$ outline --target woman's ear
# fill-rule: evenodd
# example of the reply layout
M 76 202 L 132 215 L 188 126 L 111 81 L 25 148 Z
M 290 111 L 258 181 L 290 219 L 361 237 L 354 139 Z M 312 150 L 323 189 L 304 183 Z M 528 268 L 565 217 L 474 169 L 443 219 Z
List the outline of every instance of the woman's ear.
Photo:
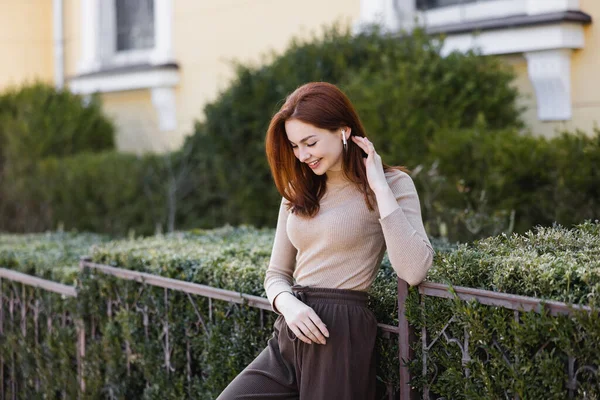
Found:
M 349 127 L 345 126 L 341 128 L 341 131 L 343 131 L 345 135 L 346 139 L 350 139 L 351 133 L 351 128 Z

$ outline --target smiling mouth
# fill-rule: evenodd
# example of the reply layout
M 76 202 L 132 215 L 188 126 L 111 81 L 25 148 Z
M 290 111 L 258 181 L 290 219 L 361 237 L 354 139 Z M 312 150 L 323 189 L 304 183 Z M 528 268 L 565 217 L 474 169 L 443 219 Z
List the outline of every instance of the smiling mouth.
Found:
M 316 160 L 310 163 L 307 164 L 312 168 L 319 164 L 319 163 L 321 159 L 317 159 L 319 160 Z

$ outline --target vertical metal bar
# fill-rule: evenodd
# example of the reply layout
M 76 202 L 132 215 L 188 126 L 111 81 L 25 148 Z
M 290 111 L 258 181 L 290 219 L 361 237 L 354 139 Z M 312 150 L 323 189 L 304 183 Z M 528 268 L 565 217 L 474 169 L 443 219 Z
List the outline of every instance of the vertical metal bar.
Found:
M 411 378 L 409 368 L 404 364 L 412 358 L 412 351 L 410 345 L 411 337 L 412 335 L 411 328 L 406 317 L 405 304 L 408 294 L 408 284 L 399 278 L 397 279 L 398 303 L 399 353 L 400 392 L 400 400 L 407 400 L 414 399 L 416 395 L 415 391 L 412 390 L 409 383 Z
M 164 293 L 165 315 L 165 327 L 164 325 L 165 333 L 165 365 L 168 376 L 170 372 L 170 358 L 169 335 L 169 329 L 168 306 L 168 289 L 165 288 Z
M 21 284 L 21 298 L 20 302 L 21 314 L 20 326 L 23 343 L 26 343 L 27 323 L 27 297 L 26 288 L 25 284 Z M 16 392 L 14 395 L 16 399 Z
M 23 337 L 23 340 L 25 340 L 26 334 L 26 328 L 27 324 L 26 323 L 27 305 L 27 301 L 26 288 L 25 284 L 22 284 L 22 289 L 21 310 L 21 319 L 20 323 L 21 327 L 21 333 Z
M 423 388 L 423 399 L 429 400 L 429 385 L 427 381 L 427 368 L 428 354 L 427 335 L 426 320 L 425 316 L 426 312 L 425 307 L 425 294 L 420 295 L 420 305 L 422 317 L 421 339 L 422 349 L 422 366 Z
M 514 314 L 514 320 L 516 323 L 518 325 L 520 321 L 520 313 L 518 310 L 514 310 L 513 316 Z M 514 366 L 515 370 L 519 367 L 519 364 L 520 362 L 518 354 L 515 354 L 515 362 Z M 514 395 L 514 400 L 520 400 L 520 397 L 518 393 Z M 518 337 L 516 339 L 518 342 Z
M 263 309 L 259 309 L 260 325 L 261 329 L 264 329 L 264 311 Z
M 129 341 L 130 340 L 125 340 L 126 359 L 126 363 L 127 375 L 129 377 L 131 373 L 131 360 L 132 356 L 131 345 Z M 128 300 L 127 289 L 126 288 L 125 300 L 125 304 L 124 304 L 126 312 L 126 316 L 127 314 L 129 320 L 129 305 Z
M 570 399 L 574 398 L 576 387 L 577 389 L 577 378 L 575 372 L 575 358 L 572 356 L 568 356 L 568 383 L 567 385 L 568 389 L 568 393 L 569 399 Z
M 79 399 L 85 397 L 85 388 L 84 371 L 85 353 L 86 349 L 85 336 L 85 324 L 82 319 L 78 319 L 76 323 L 78 340 L 77 343 L 77 361 L 78 377 L 80 385 L 80 393 L 78 397 Z
M 34 330 L 35 344 L 36 352 L 41 353 L 41 350 L 39 340 L 39 315 L 40 303 L 39 298 L 36 298 L 34 309 Z M 35 381 L 35 387 L 36 393 L 40 393 L 40 383 L 39 376 L 36 376 Z M 38 369 L 42 367 L 38 365 Z
M 188 387 L 188 395 L 191 395 L 192 391 L 192 382 L 191 378 L 192 374 L 191 365 L 191 352 L 190 333 L 189 328 L 186 323 L 185 331 L 186 339 L 186 363 L 187 361 L 186 367 Z
M 148 310 L 148 306 L 146 305 L 144 305 L 143 316 L 143 321 L 145 336 L 146 342 L 150 341 L 149 340 L 149 323 Z
M 469 351 L 469 347 L 470 337 L 467 327 L 464 327 L 464 340 L 463 345 L 462 366 L 464 367 L 470 363 L 471 359 Z M 465 375 L 468 379 L 470 376 L 470 368 L 466 367 L 465 370 Z
M 14 349 L 12 349 L 11 354 L 11 396 L 12 400 L 16 400 L 16 375 L 15 356 Z M 11 296 L 9 305 L 9 309 L 11 324 L 11 329 L 13 333 L 15 331 L 14 320 L 14 291 L 11 290 Z

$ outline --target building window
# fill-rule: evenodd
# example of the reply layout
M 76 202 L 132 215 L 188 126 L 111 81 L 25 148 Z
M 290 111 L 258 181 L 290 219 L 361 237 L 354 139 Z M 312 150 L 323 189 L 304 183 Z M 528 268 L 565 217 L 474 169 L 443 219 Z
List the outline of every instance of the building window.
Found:
M 449 6 L 453 6 L 465 4 L 492 1 L 494 0 L 417 0 L 417 8 L 420 10 L 426 10 L 440 8 Z
M 115 17 L 116 50 L 117 52 L 135 50 L 150 49 L 154 47 L 155 41 L 154 10 L 154 0 L 115 0 Z

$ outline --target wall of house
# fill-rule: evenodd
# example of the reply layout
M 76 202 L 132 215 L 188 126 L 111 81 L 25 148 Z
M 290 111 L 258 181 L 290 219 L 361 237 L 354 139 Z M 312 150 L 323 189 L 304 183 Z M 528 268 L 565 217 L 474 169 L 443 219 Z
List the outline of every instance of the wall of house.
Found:
M 150 90 L 140 90 L 106 93 L 102 95 L 103 108 L 119 129 L 119 133 L 116 137 L 116 145 L 119 150 L 137 153 L 146 152 L 164 152 L 170 149 L 172 138 L 168 132 L 160 132 L 158 128 L 157 113 L 152 103 Z
M 360 0 L 305 0 L 301 2 L 293 0 L 178 0 L 173 2 L 173 38 L 174 58 L 180 68 L 180 83 L 176 86 L 177 130 L 163 133 L 158 130 L 156 112 L 152 104 L 150 90 L 139 90 L 121 93 L 106 93 L 101 96 L 106 110 L 115 121 L 119 131 L 117 141 L 120 150 L 130 151 L 175 149 L 181 146 L 186 135 L 192 134 L 195 120 L 203 119 L 203 108 L 206 103 L 215 99 L 219 93 L 228 86 L 233 76 L 232 59 L 248 63 L 262 63 L 264 55 L 271 51 L 281 52 L 293 37 L 308 37 L 314 33 L 319 34 L 323 25 L 338 21 L 349 24 L 358 20 Z M 81 54 L 81 0 L 65 0 L 65 68 L 67 77 L 77 75 Z M 146 133 L 142 135 L 142 129 L 147 129 Z
M 522 56 L 513 56 L 505 57 L 508 63 L 514 67 L 517 77 L 514 83 L 521 93 L 520 104 L 526 106 L 527 110 L 523 116 L 528 127 L 535 134 L 551 137 L 562 131 L 574 131 L 578 129 L 591 134 L 595 126 L 600 127 L 600 80 L 597 76 L 600 72 L 600 2 L 596 0 L 580 0 L 581 9 L 592 16 L 594 22 L 584 28 L 585 36 L 585 48 L 573 51 L 571 59 L 571 82 L 572 120 L 560 122 L 544 122 L 539 120 L 537 116 L 537 102 L 533 86 L 529 80 L 526 59 Z
M 593 22 L 585 28 L 585 48 L 574 52 L 572 60 L 572 70 L 571 74 L 572 82 L 573 120 L 571 124 L 567 124 L 567 129 L 581 129 L 587 132 L 592 132 L 593 128 L 600 125 L 600 81 L 599 77 L 600 71 L 600 2 L 596 0 L 580 0 L 582 10 L 592 16 Z
M 323 25 L 339 21 L 349 23 L 355 22 L 359 16 L 360 0 L 223 0 L 217 1 L 179 0 L 174 2 L 174 31 L 173 36 L 175 57 L 181 68 L 181 82 L 177 89 L 177 102 L 178 128 L 173 137 L 173 145 L 179 145 L 184 136 L 192 132 L 194 120 L 203 118 L 203 106 L 216 98 L 218 93 L 226 88 L 233 76 L 233 70 L 229 61 L 236 60 L 244 62 L 260 63 L 264 55 L 273 50 L 279 52 L 284 50 L 293 36 L 308 37 L 313 33 L 320 33 Z
M 78 71 L 78 65 L 80 61 L 81 51 L 81 38 L 82 34 L 81 29 L 81 0 L 64 0 L 63 20 L 64 24 L 63 28 L 65 37 L 64 44 L 64 60 L 65 76 L 68 78 L 76 75 Z
M 53 82 L 54 78 L 53 56 L 52 1 L 3 1 L 0 7 L 0 54 L 2 54 L 2 62 L 0 62 L 0 90 L 34 80 Z

